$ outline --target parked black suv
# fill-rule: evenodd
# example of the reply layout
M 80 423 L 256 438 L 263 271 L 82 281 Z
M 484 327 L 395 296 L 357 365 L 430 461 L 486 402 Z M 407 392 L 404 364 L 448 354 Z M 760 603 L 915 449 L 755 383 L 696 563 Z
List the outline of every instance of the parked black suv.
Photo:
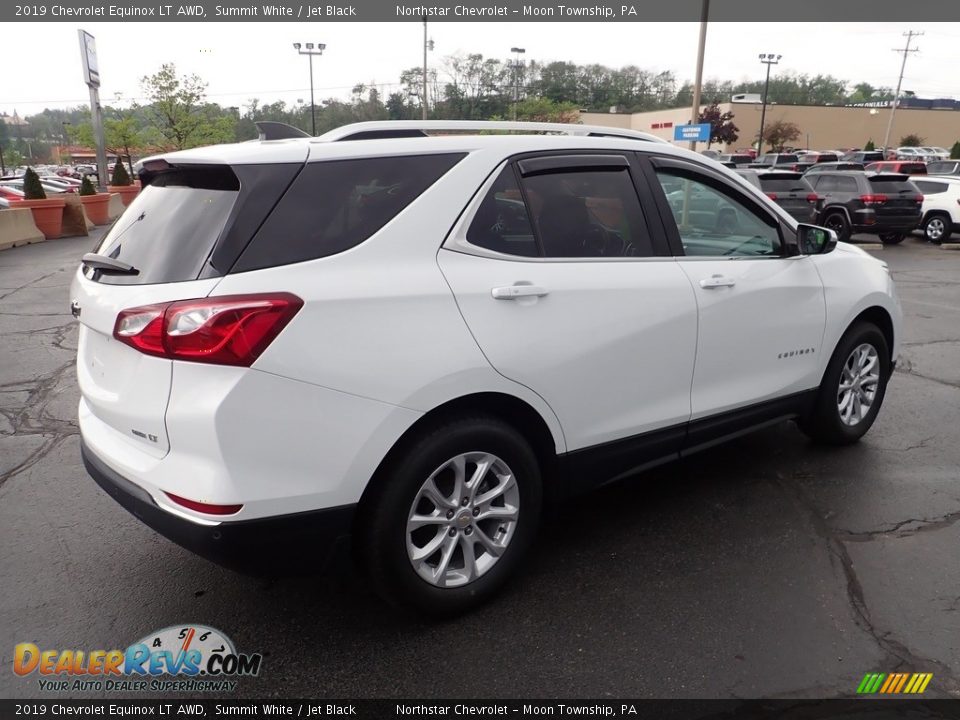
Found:
M 887 173 L 868 173 L 859 171 L 813 173 L 805 175 L 818 194 L 824 197 L 824 204 L 820 219 L 820 224 L 834 231 L 841 241 L 847 241 L 853 233 L 867 233 L 877 235 L 884 244 L 896 244 L 902 241 L 905 235 L 917 227 L 920 221 L 923 196 L 907 175 Z
M 844 154 L 839 160 L 846 162 L 856 162 L 865 164 L 885 160 L 885 155 L 882 150 L 864 151 L 852 151 Z
M 748 168 L 739 168 L 734 171 L 743 177 L 754 186 L 758 188 L 799 222 L 810 224 L 818 224 L 823 198 L 816 193 L 811 185 L 799 172 L 773 171 L 766 171 Z
M 771 168 L 776 167 L 786 169 L 800 161 L 798 155 L 790 153 L 770 153 L 761 155 L 752 163 L 747 167 L 756 168 Z

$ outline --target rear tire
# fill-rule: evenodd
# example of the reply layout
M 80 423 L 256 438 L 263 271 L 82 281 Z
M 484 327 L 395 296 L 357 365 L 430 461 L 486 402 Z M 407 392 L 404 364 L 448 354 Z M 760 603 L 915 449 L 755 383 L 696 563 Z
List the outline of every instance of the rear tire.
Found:
M 851 236 L 850 226 L 843 212 L 837 211 L 833 211 L 826 214 L 823 221 L 823 226 L 835 232 L 839 241 L 843 242 L 847 242 Z
M 825 372 L 812 411 L 798 423 L 802 431 L 814 440 L 826 444 L 843 445 L 855 443 L 869 430 L 875 420 L 883 401 L 890 374 L 890 355 L 886 338 L 877 326 L 868 322 L 859 322 L 852 326 L 839 341 Z
M 374 588 L 386 601 L 434 616 L 449 616 L 463 613 L 487 600 L 502 587 L 528 553 L 539 524 L 542 500 L 541 478 L 537 458 L 527 441 L 513 427 L 494 417 L 477 416 L 452 419 L 416 437 L 382 472 L 362 505 L 358 529 L 360 558 Z
M 948 242 L 953 231 L 952 219 L 946 214 L 935 213 L 930 215 L 923 223 L 922 228 L 925 238 L 929 241 L 938 244 L 944 242 Z
M 880 233 L 879 238 L 884 245 L 893 245 L 900 244 L 906 236 L 904 234 L 894 233 L 886 233 L 881 235 Z

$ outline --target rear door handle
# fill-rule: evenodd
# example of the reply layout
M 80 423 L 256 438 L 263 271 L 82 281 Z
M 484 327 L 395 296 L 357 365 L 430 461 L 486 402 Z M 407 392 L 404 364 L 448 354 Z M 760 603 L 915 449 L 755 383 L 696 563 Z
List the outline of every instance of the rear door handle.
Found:
M 493 288 L 491 294 L 494 299 L 503 300 L 511 300 L 528 297 L 543 297 L 549 294 L 549 291 L 545 288 L 533 285 L 514 285 L 510 286 Z
M 726 277 L 719 275 L 714 275 L 710 277 L 700 280 L 700 286 L 705 289 L 712 289 L 724 287 L 733 287 L 736 283 L 735 279 Z

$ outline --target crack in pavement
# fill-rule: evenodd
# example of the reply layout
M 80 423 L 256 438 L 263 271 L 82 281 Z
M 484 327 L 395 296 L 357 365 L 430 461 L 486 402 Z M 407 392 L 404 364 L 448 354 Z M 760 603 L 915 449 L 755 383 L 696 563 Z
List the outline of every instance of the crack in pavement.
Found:
M 859 538 L 860 533 L 847 533 L 833 529 L 826 521 L 813 501 L 799 486 L 779 476 L 774 482 L 786 496 L 790 498 L 808 519 L 814 531 L 825 543 L 830 556 L 839 564 L 846 581 L 846 592 L 856 625 L 864 630 L 887 655 L 890 672 L 896 672 L 903 668 L 927 668 L 937 676 L 940 688 L 954 695 L 960 692 L 960 680 L 949 666 L 938 660 L 917 655 L 901 642 L 893 637 L 891 631 L 883 631 L 874 624 L 864 593 L 863 588 L 846 545 L 847 541 L 866 541 Z M 940 529 L 960 520 L 960 512 L 956 512 L 904 533 L 911 534 L 923 533 L 922 527 L 934 526 L 929 530 Z M 896 532 L 914 520 L 909 520 L 898 524 L 885 533 Z
M 841 540 L 848 542 L 869 542 L 879 538 L 887 537 L 896 538 L 908 537 L 922 533 L 937 531 L 951 526 L 960 521 L 960 511 L 956 511 L 934 519 L 918 518 L 912 518 L 901 521 L 886 529 L 853 532 L 855 531 L 837 530 L 833 532 L 834 536 Z
M 898 358 L 895 373 L 906 374 L 933 382 L 942 385 L 956 389 L 960 389 L 960 383 L 953 382 L 925 375 L 916 371 L 913 366 L 911 359 L 903 355 Z
M 0 300 L 3 300 L 19 291 L 27 288 L 43 280 L 63 271 L 62 267 L 32 280 L 20 286 L 19 286 L 0 296 Z

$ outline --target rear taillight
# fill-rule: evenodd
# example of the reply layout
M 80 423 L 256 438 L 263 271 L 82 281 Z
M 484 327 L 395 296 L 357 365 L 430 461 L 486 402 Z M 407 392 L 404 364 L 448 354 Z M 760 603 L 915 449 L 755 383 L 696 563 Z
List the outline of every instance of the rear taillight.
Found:
M 866 205 L 877 205 L 887 203 L 888 197 L 883 194 L 868 194 L 866 195 L 861 195 L 860 200 Z
M 811 204 L 815 204 L 819 202 L 820 198 L 817 194 L 813 193 L 809 193 L 806 197 L 807 202 Z
M 777 200 L 778 195 L 777 197 L 776 193 L 769 192 L 764 194 L 768 195 L 766 196 L 772 200 Z
M 228 515 L 235 514 L 241 510 L 243 506 L 242 504 L 226 505 L 220 505 L 205 503 L 181 497 L 168 492 L 164 492 L 170 499 L 179 505 L 195 511 L 213 515 Z
M 922 204 L 924 200 L 924 195 L 920 194 L 914 197 L 915 201 L 919 204 Z
M 138 307 L 121 311 L 116 320 L 113 336 L 118 340 L 146 354 L 173 359 L 236 366 L 250 366 L 276 337 L 303 305 L 302 299 L 288 293 L 214 297 Z

